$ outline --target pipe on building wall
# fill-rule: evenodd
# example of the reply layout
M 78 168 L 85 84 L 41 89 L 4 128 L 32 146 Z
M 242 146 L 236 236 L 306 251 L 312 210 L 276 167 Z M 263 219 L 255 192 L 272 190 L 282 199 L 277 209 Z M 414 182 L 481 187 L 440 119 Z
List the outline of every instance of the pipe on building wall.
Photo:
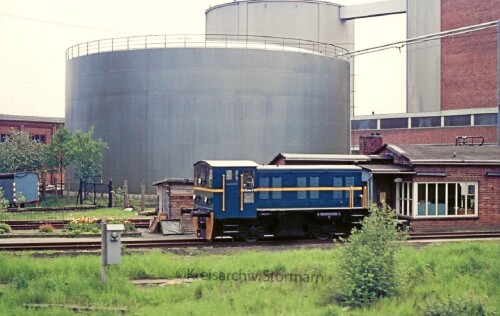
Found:
M 498 146 L 500 146 L 500 21 L 499 19 L 497 26 L 498 37 L 497 41 L 498 47 L 497 51 L 498 55 L 498 84 L 497 82 L 498 90 L 498 109 L 497 128 L 497 136 Z

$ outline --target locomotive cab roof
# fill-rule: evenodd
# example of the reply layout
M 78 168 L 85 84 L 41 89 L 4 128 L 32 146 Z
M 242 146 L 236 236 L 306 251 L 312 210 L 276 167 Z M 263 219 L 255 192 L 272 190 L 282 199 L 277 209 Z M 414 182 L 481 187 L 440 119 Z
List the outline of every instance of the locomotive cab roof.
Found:
M 194 164 L 195 166 L 199 164 L 204 163 L 212 167 L 255 167 L 260 166 L 259 164 L 253 161 L 247 160 L 203 160 L 199 161 Z

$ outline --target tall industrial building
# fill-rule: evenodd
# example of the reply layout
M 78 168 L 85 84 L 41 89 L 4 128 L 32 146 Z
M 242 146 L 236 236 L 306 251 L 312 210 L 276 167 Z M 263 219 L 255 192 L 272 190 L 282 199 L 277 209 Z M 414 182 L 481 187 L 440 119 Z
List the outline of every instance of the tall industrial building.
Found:
M 356 146 L 360 135 L 366 136 L 376 133 L 382 135 L 385 143 L 416 144 L 454 144 L 457 136 L 482 136 L 486 143 L 498 143 L 499 89 L 499 32 L 497 23 L 494 27 L 435 40 L 425 41 L 407 47 L 407 113 L 357 116 L 352 123 L 353 134 L 352 141 Z M 500 20 L 500 2 L 496 0 L 409 0 L 407 10 L 407 38 L 413 38 Z

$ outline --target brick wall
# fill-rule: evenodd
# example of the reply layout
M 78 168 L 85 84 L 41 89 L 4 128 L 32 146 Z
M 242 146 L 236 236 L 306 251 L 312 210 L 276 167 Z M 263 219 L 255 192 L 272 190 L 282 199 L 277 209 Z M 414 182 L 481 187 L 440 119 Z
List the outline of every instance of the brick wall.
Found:
M 494 107 L 498 106 L 498 28 L 493 28 L 448 38 L 441 40 L 441 110 Z M 498 20 L 500 13 L 500 4 L 498 0 L 441 0 L 441 30 L 443 31 L 493 21 Z
M 57 127 L 62 124 L 52 123 L 41 123 L 43 122 L 37 123 L 27 122 L 5 121 L 0 121 L 0 134 L 8 134 L 14 130 L 18 131 L 22 130 L 25 131 L 31 135 L 44 135 L 46 138 L 46 143 L 49 144 L 54 133 Z
M 170 214 L 169 219 L 180 219 L 184 230 L 184 233 L 189 234 L 194 232 L 193 224 L 191 215 L 187 214 L 181 214 L 181 208 L 191 208 L 194 206 L 193 195 L 194 192 L 193 187 L 193 180 L 181 180 L 171 179 L 159 185 L 157 189 L 160 201 L 160 212 Z
M 455 144 L 455 140 L 457 136 L 483 136 L 485 140 L 485 143 L 498 143 L 497 127 L 493 126 L 474 126 L 472 127 L 455 127 L 433 128 L 396 129 L 378 130 L 383 138 L 384 143 L 391 144 Z M 375 130 L 358 130 L 352 132 L 352 141 L 353 145 L 359 145 L 359 138 L 362 136 L 370 136 Z
M 500 197 L 500 177 L 494 177 L 486 176 L 486 172 L 500 172 L 500 167 L 469 166 L 421 166 L 415 167 L 415 172 L 444 172 L 447 177 L 414 176 L 412 181 L 417 182 L 478 182 L 478 218 L 461 218 L 438 219 L 417 219 L 412 221 L 414 230 L 416 231 L 435 230 L 460 229 L 464 230 L 471 229 L 491 229 L 500 227 Z

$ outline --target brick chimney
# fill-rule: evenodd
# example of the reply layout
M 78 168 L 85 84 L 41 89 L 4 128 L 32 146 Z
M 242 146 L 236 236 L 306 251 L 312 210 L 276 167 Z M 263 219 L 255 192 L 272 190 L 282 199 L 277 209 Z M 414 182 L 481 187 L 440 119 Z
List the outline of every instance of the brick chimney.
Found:
M 359 139 L 359 150 L 360 154 L 367 155 L 371 154 L 378 149 L 383 146 L 383 138 L 377 133 L 373 133 L 369 136 L 365 135 L 365 136 L 361 135 Z

